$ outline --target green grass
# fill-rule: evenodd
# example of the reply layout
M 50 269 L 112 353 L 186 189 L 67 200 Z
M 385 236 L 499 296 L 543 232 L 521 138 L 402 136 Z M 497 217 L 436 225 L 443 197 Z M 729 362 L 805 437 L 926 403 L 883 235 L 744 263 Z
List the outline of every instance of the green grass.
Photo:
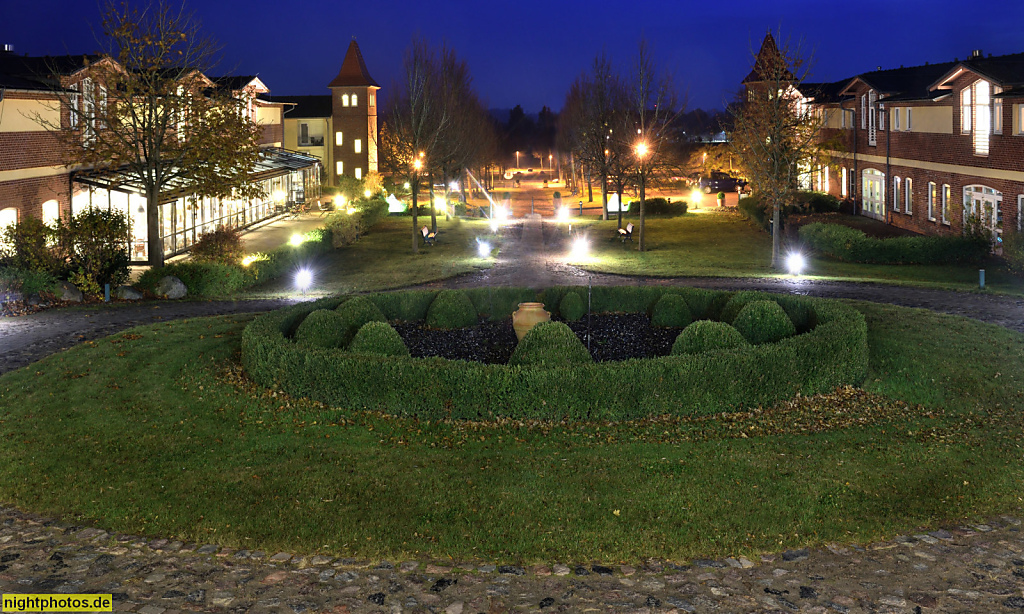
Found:
M 634 243 L 610 241 L 617 227 L 616 220 L 583 222 L 592 238 L 590 257 L 574 263 L 586 269 L 606 273 L 663 277 L 698 276 L 729 277 L 756 277 L 779 276 L 778 272 L 771 269 L 771 237 L 733 211 L 700 210 L 677 218 L 654 218 L 647 220 L 646 252 L 637 251 L 638 231 L 634 231 Z M 1024 281 L 1011 275 L 1002 265 L 963 266 L 877 265 L 837 262 L 825 258 L 811 257 L 804 275 L 809 278 L 911 285 L 959 290 L 978 290 L 978 268 L 986 267 L 986 287 L 995 291 L 1019 294 L 1024 293 Z
M 430 282 L 492 266 L 493 258 L 480 258 L 477 249 L 476 237 L 486 238 L 496 248 L 500 247 L 500 239 L 492 236 L 487 221 L 438 218 L 439 235 L 435 245 L 424 247 L 421 240 L 418 254 L 412 254 L 411 242 L 412 222 L 410 217 L 387 217 L 373 227 L 371 231 L 354 244 L 328 252 L 311 263 L 309 267 L 314 273 L 314 282 L 307 295 L 316 297 L 344 293 L 382 290 Z M 241 297 L 254 298 L 265 298 L 297 295 L 293 275 L 286 275 L 276 280 L 242 292 Z M 429 217 L 419 217 L 419 226 L 430 225 Z
M 264 550 L 319 551 L 343 556 L 513 561 L 632 561 L 744 554 L 833 541 L 868 540 L 971 517 L 1020 512 L 1024 469 L 1019 461 L 1024 429 L 1024 336 L 994 326 L 932 312 L 858 303 L 869 322 L 872 367 L 863 392 L 850 390 L 765 411 L 693 420 L 660 419 L 628 424 L 429 423 L 365 413 L 354 407 L 331 408 L 270 393 L 247 382 L 237 367 L 240 333 L 251 316 L 230 316 L 157 324 L 80 346 L 0 377 L 0 502 L 100 526 L 109 530 Z

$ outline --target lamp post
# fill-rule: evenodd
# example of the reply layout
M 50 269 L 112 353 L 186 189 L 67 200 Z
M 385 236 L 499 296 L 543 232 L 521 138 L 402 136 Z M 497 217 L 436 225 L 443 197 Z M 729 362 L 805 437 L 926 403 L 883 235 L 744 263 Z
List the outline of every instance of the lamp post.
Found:
M 418 210 L 417 199 L 419 183 L 419 173 L 423 165 L 423 152 L 421 152 L 419 157 L 415 157 L 412 163 L 413 171 L 413 175 L 411 184 L 411 200 L 413 223 L 413 232 L 412 236 L 413 246 L 413 253 L 418 253 Z
M 518 150 L 515 152 L 516 156 L 516 165 L 517 171 L 519 168 L 519 159 L 520 153 Z
M 639 251 L 644 251 L 645 206 L 645 181 L 646 177 L 645 160 L 649 152 L 648 147 L 645 141 L 639 141 L 635 147 L 635 152 L 638 162 L 638 171 L 640 182 L 639 190 L 640 210 L 640 215 L 639 226 L 640 226 Z M 621 206 L 620 208 L 620 217 L 621 215 Z

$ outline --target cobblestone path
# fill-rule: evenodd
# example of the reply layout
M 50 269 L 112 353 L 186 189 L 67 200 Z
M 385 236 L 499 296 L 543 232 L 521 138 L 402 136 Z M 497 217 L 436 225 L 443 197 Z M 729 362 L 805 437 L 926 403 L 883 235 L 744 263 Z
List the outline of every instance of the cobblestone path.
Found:
M 963 613 L 1021 612 L 1024 608 L 1024 542 L 1018 518 L 1002 517 L 983 525 L 953 527 L 864 546 L 832 544 L 823 549 L 795 550 L 750 559 L 696 560 L 683 566 L 653 561 L 637 566 L 569 566 L 556 563 L 528 568 L 472 563 L 434 564 L 424 561 L 368 561 L 233 550 L 205 544 L 188 544 L 106 533 L 98 529 L 67 526 L 11 510 L 0 509 L 0 593 L 111 593 L 118 611 L 163 614 L 190 611 L 274 613 L 429 613 L 463 614 L 511 612 L 712 612 L 905 613 L 936 612 Z

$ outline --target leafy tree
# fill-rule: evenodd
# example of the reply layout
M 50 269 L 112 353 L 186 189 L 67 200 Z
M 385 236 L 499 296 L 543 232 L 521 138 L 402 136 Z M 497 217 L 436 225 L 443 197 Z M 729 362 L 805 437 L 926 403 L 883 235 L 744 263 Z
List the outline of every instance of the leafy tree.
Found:
M 778 268 L 782 266 L 780 255 L 780 210 L 796 189 L 800 166 L 812 164 L 823 158 L 825 149 L 820 146 L 819 135 L 824 116 L 812 112 L 808 99 L 802 95 L 799 88 L 808 74 L 808 62 L 797 49 L 787 44 L 779 49 L 773 36 L 768 33 L 755 59 L 752 71 L 744 82 L 746 89 L 743 98 L 736 107 L 734 125 L 730 140 L 742 166 L 772 214 L 773 233 L 772 266 Z
M 106 57 L 92 66 L 86 78 L 69 84 L 57 96 L 72 115 L 68 124 L 52 127 L 67 147 L 69 163 L 104 170 L 118 170 L 127 174 L 146 191 L 149 264 L 157 267 L 163 265 L 163 250 L 159 225 L 159 201 L 167 191 L 190 192 L 197 196 L 248 198 L 261 195 L 258 185 L 250 181 L 250 172 L 258 160 L 260 130 L 247 111 L 250 101 L 233 98 L 231 93 L 218 88 L 202 72 L 214 64 L 215 45 L 203 35 L 192 15 L 161 2 L 140 7 L 110 2 L 106 5 L 102 21 Z

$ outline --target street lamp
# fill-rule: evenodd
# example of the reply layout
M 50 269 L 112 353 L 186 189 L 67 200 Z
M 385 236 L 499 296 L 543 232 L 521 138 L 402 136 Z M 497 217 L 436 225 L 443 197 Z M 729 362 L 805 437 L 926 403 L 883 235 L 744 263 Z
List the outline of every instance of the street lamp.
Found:
M 635 147 L 635 152 L 639 162 L 639 170 L 640 188 L 639 192 L 640 206 L 640 250 L 643 251 L 644 243 L 644 220 L 645 216 L 644 212 L 645 198 L 645 181 L 646 173 L 644 167 L 644 160 L 649 152 L 648 147 L 645 141 L 639 141 Z M 620 206 L 620 228 L 621 226 L 621 204 Z
M 519 159 L 520 153 L 518 150 L 515 152 L 516 156 L 516 167 L 518 170 L 519 166 Z

